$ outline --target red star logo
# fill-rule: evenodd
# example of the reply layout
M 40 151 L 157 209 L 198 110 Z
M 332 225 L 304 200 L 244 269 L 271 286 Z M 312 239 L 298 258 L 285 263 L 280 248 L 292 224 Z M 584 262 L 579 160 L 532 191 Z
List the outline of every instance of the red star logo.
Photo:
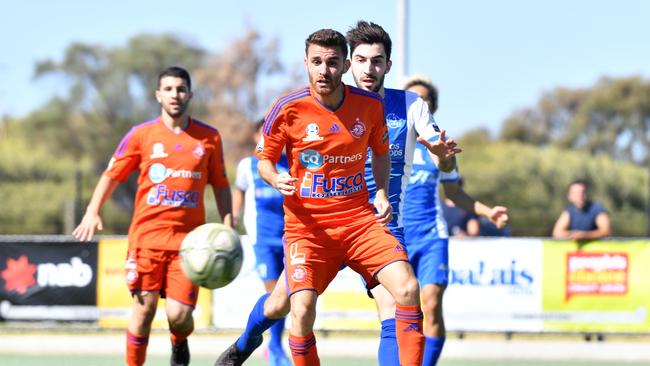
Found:
M 1 272 L 1 276 L 5 281 L 5 291 L 15 291 L 19 294 L 23 295 L 29 287 L 33 286 L 36 283 L 34 274 L 35 274 L 37 266 L 28 262 L 28 259 L 24 254 L 16 260 L 12 258 L 8 258 L 6 262 L 7 264 L 7 268 Z

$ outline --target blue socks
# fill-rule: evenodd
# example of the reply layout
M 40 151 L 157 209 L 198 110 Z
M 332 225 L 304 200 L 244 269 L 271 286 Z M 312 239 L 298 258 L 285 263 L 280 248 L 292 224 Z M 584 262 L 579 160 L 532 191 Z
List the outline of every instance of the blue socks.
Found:
M 394 318 L 388 319 L 381 322 L 382 325 L 381 330 L 381 335 L 378 353 L 378 361 L 380 366 L 399 366 L 399 352 L 396 335 L 396 322 Z
M 382 321 L 381 336 L 378 353 L 379 366 L 399 366 L 399 355 L 396 334 L 395 319 L 387 319 Z M 434 366 L 436 365 L 441 354 L 446 338 L 426 337 L 424 355 L 423 366 Z
M 280 353 L 284 353 L 282 346 L 282 338 L 284 330 L 285 324 L 284 317 L 281 320 L 271 326 L 270 330 L 271 336 L 269 343 L 269 348 L 270 352 L 274 353 L 278 352 Z
M 246 352 L 252 352 L 258 345 L 258 341 L 264 332 L 266 330 L 275 324 L 280 322 L 284 325 L 283 319 L 268 319 L 264 317 L 264 303 L 270 294 L 271 293 L 269 293 L 262 295 L 253 308 L 249 316 L 246 327 L 243 333 L 237 341 L 236 346 L 238 350 Z
M 444 337 L 440 338 L 432 337 L 426 337 L 424 355 L 423 366 L 435 366 L 441 354 L 445 341 Z

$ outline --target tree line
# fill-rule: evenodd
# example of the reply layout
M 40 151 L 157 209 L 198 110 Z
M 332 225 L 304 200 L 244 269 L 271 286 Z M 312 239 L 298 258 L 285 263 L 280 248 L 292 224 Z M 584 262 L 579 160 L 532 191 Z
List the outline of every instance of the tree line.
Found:
M 253 151 L 253 125 L 276 96 L 305 83 L 301 65 L 283 65 L 278 58 L 278 40 L 263 37 L 251 28 L 221 51 L 209 51 L 179 36 L 168 34 L 143 34 L 132 37 L 125 45 L 111 48 L 102 45 L 75 43 L 66 48 L 60 60 L 43 60 L 34 66 L 34 79 L 56 78 L 65 89 L 24 117 L 3 116 L 0 122 L 0 194 L 4 198 L 0 218 L 0 234 L 68 234 L 88 201 L 93 187 L 120 139 L 133 124 L 159 115 L 159 106 L 153 97 L 159 71 L 170 65 L 179 65 L 191 70 L 195 95 L 191 108 L 192 116 L 218 128 L 223 137 L 226 161 L 232 181 L 237 161 Z M 559 87 L 542 95 L 536 105 L 515 111 L 504 121 L 500 135 L 492 136 L 485 130 L 470 131 L 460 138 L 464 151 L 459 157 L 459 165 L 466 182 L 466 190 L 486 203 L 509 206 L 513 234 L 520 236 L 548 236 L 555 220 L 565 205 L 566 187 L 576 177 L 591 181 L 593 196 L 610 210 L 615 236 L 645 236 L 648 231 L 648 165 L 650 161 L 650 82 L 639 76 L 622 78 L 603 78 L 590 87 L 575 89 Z M 135 187 L 135 176 L 128 183 L 120 186 L 104 209 L 105 233 L 127 233 Z M 209 204 L 209 218 L 215 219 L 215 209 Z

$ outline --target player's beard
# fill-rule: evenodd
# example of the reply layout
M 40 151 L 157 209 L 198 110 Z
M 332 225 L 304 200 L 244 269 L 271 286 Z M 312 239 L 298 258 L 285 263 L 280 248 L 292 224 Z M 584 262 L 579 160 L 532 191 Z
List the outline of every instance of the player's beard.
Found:
M 380 91 L 384 84 L 385 74 L 378 78 L 373 77 L 371 78 L 375 81 L 374 82 L 371 86 L 367 88 L 367 90 L 378 93 Z M 366 87 L 357 76 L 353 74 L 353 77 L 358 88 L 366 89 Z
M 315 81 L 319 79 L 316 79 L 312 80 L 312 85 L 314 89 L 319 95 L 326 96 L 334 93 L 341 84 L 342 75 L 334 75 L 326 77 L 320 78 L 320 79 L 325 81 L 325 86 Z
M 189 100 L 185 102 L 179 102 L 178 107 L 174 109 L 171 105 L 167 104 L 163 104 L 163 108 L 168 115 L 173 118 L 177 118 L 183 115 L 187 110 L 189 104 Z

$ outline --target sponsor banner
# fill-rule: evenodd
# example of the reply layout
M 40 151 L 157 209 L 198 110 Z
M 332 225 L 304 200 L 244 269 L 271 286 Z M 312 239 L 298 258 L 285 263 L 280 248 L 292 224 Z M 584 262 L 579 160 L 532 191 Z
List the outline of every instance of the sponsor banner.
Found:
M 83 243 L 58 239 L 49 241 L 47 237 L 40 239 L 34 236 L 35 240 L 22 240 L 14 242 L 4 240 L 0 245 L 0 318 L 32 320 L 41 319 L 64 320 L 95 320 L 97 315 L 95 311 L 97 280 L 96 276 L 97 252 L 97 243 Z
M 128 240 L 125 236 L 120 238 L 104 239 L 99 242 L 97 307 L 99 315 L 99 326 L 113 328 L 126 328 L 131 315 L 132 299 L 125 278 L 125 263 L 127 254 Z M 211 293 L 206 289 L 200 289 L 198 302 L 193 314 L 196 328 L 203 328 L 210 325 Z M 160 299 L 152 327 L 158 329 L 168 329 L 168 325 L 165 310 L 165 299 Z
M 449 263 L 450 267 L 449 284 L 444 296 L 444 309 L 445 325 L 448 330 L 463 331 L 540 331 L 544 327 L 541 319 L 542 287 L 542 257 L 543 245 L 540 239 L 491 239 L 461 240 L 451 239 L 449 247 Z
M 548 331 L 609 332 L 650 332 L 650 326 L 650 266 L 650 244 L 646 241 L 598 241 L 581 245 L 575 242 L 545 242 L 544 247 L 544 329 Z

